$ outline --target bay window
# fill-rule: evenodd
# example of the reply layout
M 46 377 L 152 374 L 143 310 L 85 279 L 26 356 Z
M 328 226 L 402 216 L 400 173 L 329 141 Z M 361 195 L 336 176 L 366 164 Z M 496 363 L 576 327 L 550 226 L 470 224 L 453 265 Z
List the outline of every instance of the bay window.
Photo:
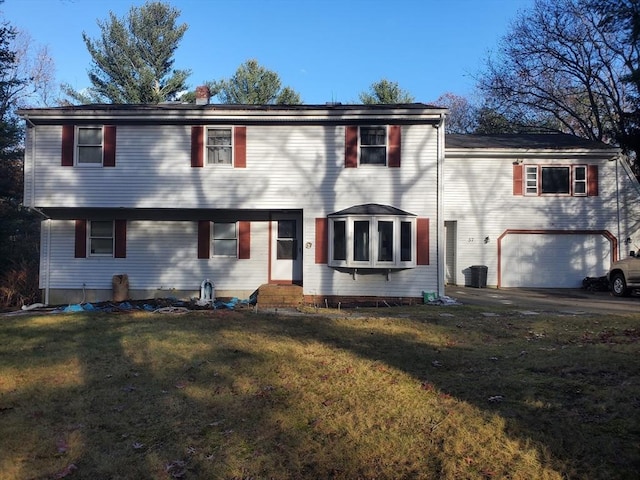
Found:
M 329 254 L 328 265 L 336 267 L 372 268 L 408 268 L 416 265 L 416 218 L 410 214 L 393 216 L 372 214 L 368 215 L 349 214 L 345 210 L 344 215 L 340 213 L 329 215 Z

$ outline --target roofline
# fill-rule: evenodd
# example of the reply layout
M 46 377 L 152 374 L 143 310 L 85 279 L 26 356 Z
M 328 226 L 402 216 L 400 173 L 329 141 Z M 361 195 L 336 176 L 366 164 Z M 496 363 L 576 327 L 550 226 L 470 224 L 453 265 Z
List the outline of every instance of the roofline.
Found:
M 251 105 L 201 105 L 187 104 L 129 105 L 86 105 L 71 107 L 24 109 L 18 110 L 17 114 L 32 124 L 44 124 L 63 123 L 71 121 L 78 122 L 112 121 L 122 123 L 151 123 L 176 123 L 205 124 L 213 122 L 244 123 L 339 123 L 343 124 L 368 122 L 373 123 L 384 123 L 392 119 L 401 123 L 418 123 L 439 124 L 447 110 L 416 102 L 416 104 L 370 105 L 315 105 L 293 106 Z
M 447 158 L 511 158 L 515 157 L 522 158 L 540 158 L 541 156 L 547 158 L 563 156 L 583 156 L 588 157 L 595 156 L 600 157 L 604 156 L 611 157 L 617 157 L 623 152 L 619 147 L 600 148 L 570 147 L 548 148 L 502 148 L 498 149 L 478 148 L 447 148 L 445 143 L 445 151 Z

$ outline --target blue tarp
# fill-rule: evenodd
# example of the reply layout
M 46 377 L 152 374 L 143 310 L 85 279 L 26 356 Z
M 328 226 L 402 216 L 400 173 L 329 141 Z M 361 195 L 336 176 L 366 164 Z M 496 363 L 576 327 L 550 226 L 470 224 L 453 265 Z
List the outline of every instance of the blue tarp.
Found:
M 165 306 L 147 304 L 139 305 L 134 305 L 128 302 L 124 302 L 116 304 L 108 303 L 95 305 L 89 302 L 78 304 L 71 304 L 65 307 L 61 307 L 53 311 L 53 313 L 65 313 L 84 312 L 99 311 L 104 312 L 125 311 L 140 310 L 149 312 L 153 312 Z M 212 305 L 212 309 L 229 309 L 233 310 L 237 305 L 249 305 L 251 300 L 240 300 L 235 297 L 227 302 L 219 300 L 214 301 Z M 184 307 L 189 305 L 184 302 L 176 300 L 169 303 L 174 307 L 180 306 Z

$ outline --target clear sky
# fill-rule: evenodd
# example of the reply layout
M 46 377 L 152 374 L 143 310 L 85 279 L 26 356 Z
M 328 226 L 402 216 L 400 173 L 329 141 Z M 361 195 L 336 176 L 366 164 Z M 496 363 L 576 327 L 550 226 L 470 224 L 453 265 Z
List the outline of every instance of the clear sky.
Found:
M 283 83 L 300 93 L 305 104 L 322 104 L 326 102 L 359 103 L 358 95 L 383 77 L 396 82 L 420 102 L 431 103 L 445 92 L 472 97 L 475 76 L 490 51 L 495 50 L 517 12 L 533 6 L 533 0 L 174 0 L 166 2 L 182 11 L 179 21 L 189 26 L 175 55 L 174 68 L 192 70 L 188 85 L 192 88 L 206 81 L 230 77 L 242 63 L 253 57 L 263 66 L 278 73 Z M 91 58 L 82 39 L 83 30 L 92 38 L 98 38 L 100 31 L 96 21 L 108 19 L 109 10 L 121 18 L 134 6 L 142 6 L 145 0 L 6 0 L 0 6 L 1 15 L 14 26 L 29 33 L 36 44 L 47 46 L 55 62 L 58 81 L 68 83 L 78 90 L 89 86 L 87 71 L 91 65 Z

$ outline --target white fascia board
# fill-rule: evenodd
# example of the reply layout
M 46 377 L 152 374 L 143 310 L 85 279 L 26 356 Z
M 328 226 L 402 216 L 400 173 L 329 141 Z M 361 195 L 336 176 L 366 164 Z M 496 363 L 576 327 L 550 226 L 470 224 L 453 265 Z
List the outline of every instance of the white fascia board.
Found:
M 619 148 L 596 149 L 586 149 L 582 148 L 578 149 L 565 148 L 561 149 L 487 149 L 483 148 L 473 149 L 445 149 L 447 158 L 493 158 L 538 159 L 579 158 L 607 158 L 613 160 L 622 152 Z
M 98 119 L 102 122 L 141 122 L 166 123 L 205 123 L 211 121 L 255 122 L 302 123 L 320 123 L 375 122 L 428 123 L 439 124 L 446 110 L 434 108 L 395 108 L 383 109 L 352 108 L 344 109 L 334 108 L 266 109 L 184 108 L 157 106 L 158 107 L 123 108 L 67 109 L 63 110 L 51 109 L 27 109 L 17 112 L 24 118 L 36 123 L 53 123 L 73 121 L 94 121 Z

